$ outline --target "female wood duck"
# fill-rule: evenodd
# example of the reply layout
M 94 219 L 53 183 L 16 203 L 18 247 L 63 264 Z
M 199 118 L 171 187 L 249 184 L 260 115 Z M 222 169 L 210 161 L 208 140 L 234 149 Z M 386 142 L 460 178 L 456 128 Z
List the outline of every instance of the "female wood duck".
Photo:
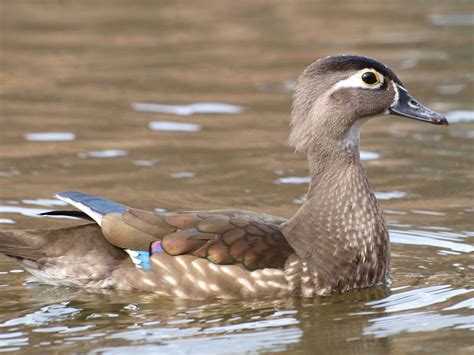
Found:
M 361 125 L 370 118 L 382 114 L 392 114 L 440 125 L 448 125 L 446 117 L 421 105 L 409 94 L 395 74 L 386 66 L 371 58 L 349 55 L 322 58 L 311 64 L 299 78 L 294 96 L 289 143 L 298 151 L 307 155 L 311 179 L 307 201 L 290 220 L 265 214 L 236 210 L 222 210 L 158 213 L 131 208 L 102 198 L 78 192 L 62 192 L 55 195 L 81 211 L 53 211 L 44 214 L 74 216 L 90 220 L 96 223 L 51 230 L 13 231 L 0 232 L 0 251 L 25 267 L 37 280 L 56 285 L 150 291 L 162 296 L 195 299 L 218 298 L 272 298 L 292 296 L 311 297 L 336 293 L 383 284 L 389 280 L 390 250 L 388 233 L 381 211 L 360 161 L 358 148 Z

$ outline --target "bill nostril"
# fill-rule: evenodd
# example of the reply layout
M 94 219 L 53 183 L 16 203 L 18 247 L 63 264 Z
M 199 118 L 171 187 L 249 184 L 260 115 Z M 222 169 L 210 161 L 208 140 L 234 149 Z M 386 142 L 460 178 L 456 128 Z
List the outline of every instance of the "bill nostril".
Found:
M 418 102 L 417 102 L 414 100 L 410 100 L 409 103 L 409 105 L 413 107 L 417 107 L 419 106 Z

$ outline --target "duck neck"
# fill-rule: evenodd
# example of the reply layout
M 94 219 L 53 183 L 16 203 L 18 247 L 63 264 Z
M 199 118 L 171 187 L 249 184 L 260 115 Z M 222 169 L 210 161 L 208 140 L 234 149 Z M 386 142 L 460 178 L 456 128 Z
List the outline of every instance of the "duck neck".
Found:
M 368 287 L 385 281 L 388 275 L 390 257 L 388 233 L 380 208 L 370 186 L 359 157 L 358 144 L 350 145 L 343 143 L 328 145 L 331 149 L 316 149 L 308 153 L 308 158 L 311 181 L 306 202 L 294 216 L 282 226 L 283 233 L 301 260 L 305 262 L 309 270 L 314 276 L 314 286 L 324 293 L 339 292 L 353 288 Z

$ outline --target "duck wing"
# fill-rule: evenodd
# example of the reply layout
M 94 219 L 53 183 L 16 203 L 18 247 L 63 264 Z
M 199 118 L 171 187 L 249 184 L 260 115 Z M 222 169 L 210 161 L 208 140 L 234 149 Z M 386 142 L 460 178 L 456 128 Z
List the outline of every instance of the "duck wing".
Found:
M 288 257 L 294 252 L 282 234 L 278 226 L 286 220 L 283 218 L 255 212 L 236 210 L 191 211 L 167 213 L 154 212 L 131 208 L 99 197 L 77 192 L 60 192 L 56 197 L 67 202 L 76 207 L 84 213 L 83 218 L 92 219 L 101 226 L 104 237 L 112 244 L 127 251 L 138 267 L 148 268 L 151 256 L 157 253 L 165 253 L 172 256 L 187 255 L 205 259 L 212 263 L 220 265 L 238 265 L 249 271 L 266 268 L 282 269 Z M 52 211 L 53 215 L 60 213 L 67 214 L 71 211 Z M 82 217 L 75 211 L 75 217 Z

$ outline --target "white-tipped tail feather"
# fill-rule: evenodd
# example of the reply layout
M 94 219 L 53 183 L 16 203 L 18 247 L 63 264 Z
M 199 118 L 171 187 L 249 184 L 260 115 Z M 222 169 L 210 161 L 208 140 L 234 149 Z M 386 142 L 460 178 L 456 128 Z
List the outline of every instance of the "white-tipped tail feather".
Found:
M 54 194 L 54 197 L 67 203 L 77 208 L 85 213 L 89 216 L 101 227 L 103 215 L 93 210 L 89 207 L 85 205 L 80 202 L 73 200 L 67 197 L 62 196 L 58 194 Z

